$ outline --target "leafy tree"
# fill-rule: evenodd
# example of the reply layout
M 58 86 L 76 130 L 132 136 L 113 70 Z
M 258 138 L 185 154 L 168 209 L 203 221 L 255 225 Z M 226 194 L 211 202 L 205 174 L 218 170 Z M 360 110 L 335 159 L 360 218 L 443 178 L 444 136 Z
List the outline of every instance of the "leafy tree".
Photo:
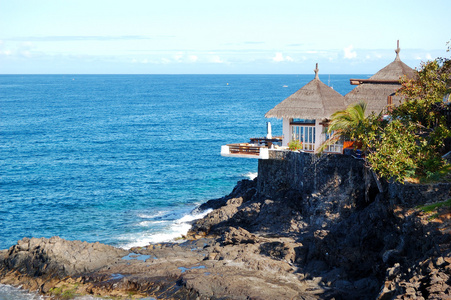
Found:
M 328 132 L 331 133 L 336 133 L 336 134 L 349 137 L 350 139 L 354 139 L 358 137 L 361 133 L 358 129 L 363 129 L 366 121 L 365 115 L 367 104 L 363 101 L 355 104 L 352 104 L 342 111 L 337 111 L 331 116 L 331 120 L 328 127 Z
M 451 61 L 443 58 L 439 58 L 435 60 L 427 62 L 422 64 L 421 68 L 417 73 L 417 78 L 413 79 L 401 78 L 402 87 L 397 91 L 397 95 L 401 95 L 404 99 L 404 103 L 393 110 L 391 114 L 394 118 L 400 118 L 405 122 L 415 122 L 427 128 L 434 126 L 437 122 L 437 112 L 435 103 L 441 103 L 443 98 L 447 91 L 447 83 L 450 79 Z
M 444 58 L 439 58 L 435 60 L 423 63 L 415 78 L 410 80 L 405 78 L 401 80 L 402 86 L 396 93 L 404 98 L 403 103 L 387 111 L 388 118 L 382 118 L 382 114 L 365 116 L 366 103 L 351 104 L 346 110 L 336 112 L 332 115 L 328 132 L 335 132 L 328 141 L 321 146 L 322 151 L 326 146 L 335 142 L 341 137 L 345 137 L 350 140 L 361 142 L 366 154 L 365 158 L 369 165 L 378 175 L 388 179 L 392 178 L 402 183 L 409 178 L 431 178 L 439 171 L 447 167 L 446 163 L 442 158 L 442 152 L 445 138 L 451 138 L 451 130 L 446 126 L 445 117 L 438 112 L 444 105 L 442 100 L 445 94 L 450 92 L 451 72 L 451 60 Z
M 353 140 L 354 141 L 359 140 L 361 135 L 365 133 L 368 126 L 367 121 L 365 115 L 367 104 L 363 101 L 358 103 L 349 105 L 345 110 L 338 111 L 332 114 L 327 131 L 330 135 L 330 138 L 321 145 L 317 151 L 319 153 L 323 152 L 327 147 L 335 143 L 341 139 Z
M 361 138 L 368 149 L 366 158 L 370 165 L 380 176 L 388 179 L 393 178 L 401 183 L 408 178 L 420 178 L 430 176 L 445 164 L 441 157 L 436 146 L 431 145 L 428 140 L 436 140 L 427 136 L 422 136 L 418 134 L 419 130 L 417 125 L 413 123 L 404 124 L 399 118 L 387 123 L 387 124 L 379 130 L 367 136 Z

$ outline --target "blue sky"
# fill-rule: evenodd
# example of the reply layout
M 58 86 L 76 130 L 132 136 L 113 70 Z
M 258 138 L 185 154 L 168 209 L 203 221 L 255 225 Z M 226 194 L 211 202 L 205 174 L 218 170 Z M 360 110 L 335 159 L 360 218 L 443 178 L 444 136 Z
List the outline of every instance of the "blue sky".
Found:
M 227 1 L 201 0 L 129 0 L 125 1 L 103 0 L 0 0 L 0 74 L 177 74 L 311 74 L 317 61 L 321 74 L 372 74 L 395 59 L 396 40 L 400 39 L 401 59 L 411 67 L 419 67 L 421 62 L 441 56 L 449 57 L 446 44 L 451 38 L 449 15 L 451 4 L 450 0 L 330 1 L 280 0 L 276 1 L 232 0 Z

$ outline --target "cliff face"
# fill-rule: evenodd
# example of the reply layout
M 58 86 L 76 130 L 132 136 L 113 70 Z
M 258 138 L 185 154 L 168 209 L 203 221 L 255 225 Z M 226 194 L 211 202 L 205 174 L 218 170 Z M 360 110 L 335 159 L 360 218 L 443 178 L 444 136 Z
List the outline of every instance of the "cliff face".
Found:
M 259 175 L 255 181 L 246 180 L 240 181 L 230 195 L 209 201 L 200 206 L 198 210 L 213 209 L 207 216 L 194 222 L 185 242 L 178 244 L 167 243 L 132 249 L 128 255 L 114 248 L 56 239 L 23 240 L 8 250 L 0 251 L 0 282 L 19 284 L 32 281 L 36 283 L 28 286 L 48 294 L 52 287 L 76 286 L 78 292 L 100 295 L 130 295 L 151 296 L 161 299 L 443 299 L 451 296 L 451 224 L 449 207 L 439 208 L 433 218 L 415 207 L 421 204 L 443 201 L 451 198 L 451 183 L 429 185 L 395 184 L 380 181 L 364 166 L 364 162 L 349 156 L 335 155 L 316 156 L 304 153 L 286 152 L 272 152 L 273 159 L 259 161 Z M 97 248 L 105 253 L 98 257 Z
M 260 160 L 258 167 L 258 182 L 257 187 L 259 194 L 272 198 L 277 198 L 284 197 L 284 193 L 288 191 L 294 191 L 300 195 L 321 194 L 325 195 L 332 194 L 336 196 L 351 197 L 358 203 L 368 200 L 371 195 L 374 200 L 374 194 L 370 195 L 377 187 L 372 176 L 364 166 L 363 161 L 356 159 L 351 156 L 335 155 L 326 155 L 318 156 L 307 153 L 303 153 L 283 151 L 271 151 L 270 160 Z M 339 191 L 341 195 L 337 194 Z
M 304 245 L 296 261 L 302 268 L 324 278 L 329 278 L 330 270 L 335 270 L 335 275 L 340 274 L 331 282 L 340 296 L 353 297 L 351 290 L 356 289 L 364 284 L 367 296 L 383 299 L 400 298 L 435 298 L 451 297 L 450 278 L 450 262 L 449 208 L 438 212 L 436 220 L 432 220 L 415 207 L 423 204 L 444 201 L 451 198 L 451 185 L 447 183 L 420 185 L 379 182 L 375 175 L 364 166 L 363 161 L 349 156 L 329 155 L 318 157 L 308 154 L 288 152 L 275 152 L 272 160 L 259 162 L 258 192 L 266 198 L 285 199 L 296 197 L 297 206 L 301 212 L 301 217 L 308 225 L 297 235 Z
M 363 161 L 350 156 L 326 155 L 319 157 L 305 153 L 285 152 L 272 152 L 272 159 L 259 161 L 259 174 L 252 194 L 238 200 L 229 198 L 228 203 L 195 223 L 191 233 L 219 235 L 231 228 L 241 228 L 255 234 L 294 238 L 298 245 L 293 247 L 292 261 L 299 271 L 315 278 L 322 278 L 321 283 L 329 288 L 330 295 L 347 299 L 374 298 L 389 299 L 399 297 L 429 298 L 433 295 L 440 298 L 451 293 L 448 279 L 450 262 L 448 221 L 449 209 L 442 209 L 434 220 L 414 207 L 421 204 L 439 202 L 451 198 L 451 183 L 440 183 L 429 185 L 420 185 L 389 183 L 378 180 L 374 174 L 366 168 Z M 442 280 L 430 279 L 431 274 L 436 274 Z
M 306 153 L 280 152 L 271 152 L 272 160 L 259 160 L 257 190 L 260 197 L 272 199 L 287 199 L 294 202 L 302 213 L 302 217 L 313 227 L 323 227 L 330 222 L 335 223 L 349 216 L 349 213 L 357 209 L 362 209 L 374 201 L 379 191 L 374 176 L 364 165 L 363 160 L 359 160 L 350 156 L 336 155 L 328 155 L 318 156 Z

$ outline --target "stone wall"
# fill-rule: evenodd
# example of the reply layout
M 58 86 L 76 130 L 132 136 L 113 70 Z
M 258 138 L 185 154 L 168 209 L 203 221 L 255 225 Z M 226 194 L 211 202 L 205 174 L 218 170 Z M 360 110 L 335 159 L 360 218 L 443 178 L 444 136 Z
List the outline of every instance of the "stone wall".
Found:
M 308 195 L 335 196 L 339 198 L 347 198 L 351 196 L 356 204 L 372 202 L 379 192 L 375 178 L 375 174 L 366 167 L 364 161 L 350 156 L 338 154 L 324 154 L 320 156 L 309 153 L 286 151 L 270 151 L 270 160 L 259 160 L 257 190 L 260 195 L 271 198 L 282 198 L 289 192 L 296 193 L 302 197 Z M 451 198 L 451 183 L 420 184 L 400 183 L 388 183 L 384 180 L 380 180 L 383 197 L 388 200 L 394 205 L 413 206 L 429 203 L 444 201 Z
M 290 191 L 294 191 L 302 195 L 314 194 L 331 195 L 333 194 L 351 196 L 363 200 L 370 197 L 377 187 L 371 173 L 365 168 L 363 160 L 356 159 L 351 156 L 347 156 L 338 154 L 329 154 L 318 156 L 314 154 L 288 151 L 270 151 L 270 159 L 266 160 L 259 160 L 258 171 L 258 180 L 257 189 L 260 194 L 271 198 L 280 197 L 285 192 Z

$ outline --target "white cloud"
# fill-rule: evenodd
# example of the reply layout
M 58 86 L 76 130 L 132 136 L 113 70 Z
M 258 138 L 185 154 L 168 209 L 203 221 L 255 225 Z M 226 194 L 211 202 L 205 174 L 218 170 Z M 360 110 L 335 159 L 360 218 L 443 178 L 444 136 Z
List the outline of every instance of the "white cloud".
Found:
M 178 53 L 174 55 L 174 60 L 177 62 L 181 62 L 183 57 L 184 56 L 182 52 L 178 52 Z
M 13 52 L 11 50 L 7 49 L 4 50 L 0 48 L 0 55 L 11 56 Z M 0 39 L 0 47 L 1 47 L 3 43 L 2 42 Z
M 356 57 L 357 55 L 358 54 L 354 51 L 353 50 L 353 46 L 351 45 L 347 47 L 346 47 L 343 49 L 344 53 L 344 58 L 347 59 L 352 59 Z
M 222 58 L 218 55 L 213 55 L 209 57 L 208 60 L 209 62 L 214 63 L 224 63 L 223 59 L 220 59 Z
M 20 53 L 23 57 L 27 58 L 31 58 L 32 56 L 30 51 L 28 50 L 22 50 L 24 51 L 20 51 Z
M 414 57 L 416 60 L 423 61 L 428 61 L 433 60 L 433 59 L 430 53 L 426 53 L 424 54 L 418 54 Z
M 131 60 L 131 63 L 137 64 L 135 63 L 143 64 L 147 64 L 151 62 L 146 58 L 147 59 L 143 59 L 139 60 L 134 58 L 134 59 Z
M 158 36 L 150 37 L 152 36 L 129 35 L 130 36 L 124 35 L 126 36 L 47 36 L 37 37 L 33 36 L 23 37 L 18 37 L 7 39 L 14 41 L 20 41 L 51 42 L 57 42 L 78 41 L 103 41 L 126 40 L 144 40 L 156 38 L 170 38 L 173 36 Z
M 198 56 L 194 55 L 190 55 L 189 57 L 188 55 L 188 60 L 191 62 L 196 62 L 198 60 Z
M 275 62 L 280 62 L 284 61 L 284 58 L 282 53 L 280 52 L 278 52 L 274 55 L 276 56 L 271 59 Z
M 0 40 L 0 55 L 5 56 L 17 57 L 24 58 L 31 58 L 37 55 L 42 55 L 42 53 L 36 51 L 35 49 L 37 48 L 32 42 L 28 42 L 14 43 L 11 45 L 6 46 L 7 44 L 3 42 L 5 41 Z
M 283 62 L 285 61 L 292 62 L 295 60 L 290 56 L 284 56 L 281 52 L 277 52 L 273 58 L 271 59 L 275 62 Z

